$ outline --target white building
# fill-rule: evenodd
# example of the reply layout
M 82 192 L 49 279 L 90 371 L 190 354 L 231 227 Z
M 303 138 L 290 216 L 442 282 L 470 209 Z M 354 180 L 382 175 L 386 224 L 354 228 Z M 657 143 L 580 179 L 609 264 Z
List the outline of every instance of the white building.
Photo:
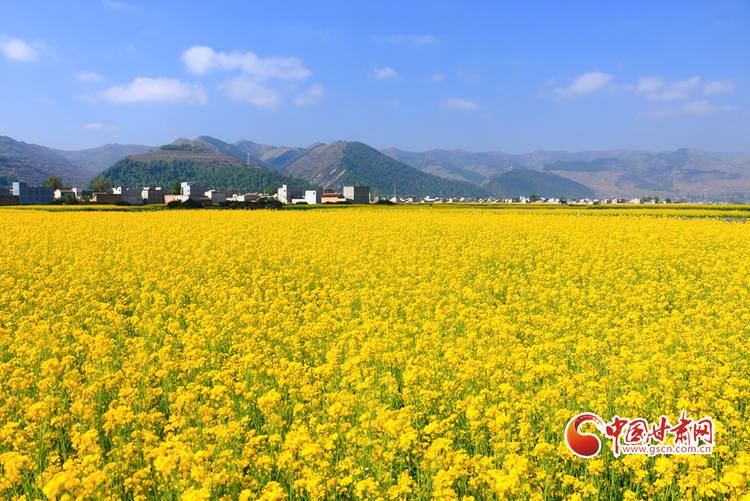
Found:
M 54 193 L 54 199 L 57 200 L 63 198 L 69 197 L 78 198 L 78 188 L 73 188 L 67 189 L 63 188 L 61 189 L 56 189 Z
M 142 205 L 143 203 L 142 190 L 134 189 L 130 189 L 122 187 L 113 188 L 112 193 L 116 195 L 118 194 L 122 196 L 122 201 L 130 203 L 132 205 Z
M 205 196 L 209 198 L 213 204 L 220 203 L 225 201 L 232 196 L 227 190 L 210 190 L 205 192 Z
M 288 185 L 284 184 L 282 187 L 278 188 L 277 195 L 277 199 L 284 204 L 291 204 L 293 199 L 303 199 L 303 193 L 301 189 L 297 188 L 292 188 Z
M 268 198 L 263 194 L 252 192 L 242 194 L 236 194 L 230 198 L 232 201 L 243 202 L 253 202 L 261 198 Z
M 321 191 L 317 190 L 306 190 L 304 197 L 305 202 L 309 205 L 321 204 L 321 199 L 322 195 Z
M 141 198 L 143 204 L 160 204 L 164 203 L 164 196 L 167 192 L 161 187 L 144 187 L 141 191 Z
M 193 195 L 204 196 L 204 194 L 207 190 L 205 187 L 193 182 L 181 182 L 181 195 Z

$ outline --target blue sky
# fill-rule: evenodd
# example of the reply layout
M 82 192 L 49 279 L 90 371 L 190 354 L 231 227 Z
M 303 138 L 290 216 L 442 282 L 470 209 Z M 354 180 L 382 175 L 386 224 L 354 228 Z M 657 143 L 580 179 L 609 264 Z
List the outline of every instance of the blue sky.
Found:
M 306 146 L 317 141 L 362 141 L 380 149 L 392 146 L 413 152 L 436 148 L 525 153 L 538 149 L 573 151 L 615 149 L 673 150 L 682 147 L 721 151 L 750 151 L 750 1 L 676 2 L 543 2 L 339 1 L 317 2 L 144 2 L 140 0 L 44 1 L 0 1 L 0 135 L 61 149 L 82 149 L 110 143 L 160 145 L 181 137 L 213 136 L 228 142 L 244 139 L 275 145 Z

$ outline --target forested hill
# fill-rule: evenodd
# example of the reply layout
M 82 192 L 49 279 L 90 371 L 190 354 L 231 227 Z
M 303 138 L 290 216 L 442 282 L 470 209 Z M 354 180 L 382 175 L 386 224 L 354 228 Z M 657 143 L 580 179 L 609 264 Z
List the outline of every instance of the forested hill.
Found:
M 461 181 L 453 181 L 423 172 L 402 162 L 388 156 L 361 142 L 350 142 L 346 144 L 340 164 L 346 171 L 341 184 L 354 185 L 368 185 L 373 192 L 377 189 L 383 196 L 393 193 L 395 183 L 398 196 L 416 196 L 469 197 L 473 198 L 478 196 L 483 197 L 489 196 L 489 191 L 472 183 Z
M 216 163 L 199 163 L 188 158 L 156 159 L 141 161 L 131 157 L 126 157 L 91 181 L 101 178 L 111 178 L 114 186 L 121 186 L 135 188 L 146 186 L 157 186 L 170 187 L 174 181 L 196 182 L 210 189 L 230 189 L 249 192 L 264 192 L 272 185 L 279 186 L 286 184 L 303 189 L 316 189 L 320 187 L 300 178 L 290 177 L 276 171 L 250 164 L 235 162 L 223 165 Z
M 554 198 L 565 197 L 571 199 L 593 198 L 595 194 L 594 190 L 582 184 L 554 174 L 520 167 L 509 167 L 490 177 L 482 183 L 483 187 L 491 191 L 495 196 L 511 198 L 535 194 L 545 197 Z

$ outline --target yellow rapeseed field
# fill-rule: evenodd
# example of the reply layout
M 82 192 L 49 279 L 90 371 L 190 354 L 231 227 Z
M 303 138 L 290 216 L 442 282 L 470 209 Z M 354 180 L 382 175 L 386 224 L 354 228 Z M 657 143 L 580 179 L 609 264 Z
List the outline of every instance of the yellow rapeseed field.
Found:
M 290 211 L 49 212 L 16 209 L 0 210 L 0 499 L 118 499 L 140 500 L 445 499 L 750 499 L 750 225 L 716 220 L 585 213 L 423 208 Z M 711 416 L 717 426 L 713 455 L 615 456 L 606 448 L 594 459 L 579 459 L 567 449 L 563 436 L 566 422 L 581 411 L 655 420 L 663 413 L 674 423 L 682 410 L 695 417 Z

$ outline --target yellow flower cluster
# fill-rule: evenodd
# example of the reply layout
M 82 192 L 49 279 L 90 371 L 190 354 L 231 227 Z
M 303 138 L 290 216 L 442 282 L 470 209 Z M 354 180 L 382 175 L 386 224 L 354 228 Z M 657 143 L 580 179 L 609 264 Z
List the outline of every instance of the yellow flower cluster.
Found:
M 428 208 L 289 211 L 65 212 L 2 210 L 0 218 L 0 498 L 66 500 L 103 499 L 162 500 L 423 499 L 747 499 L 750 492 L 750 310 L 749 225 L 708 219 L 655 218 L 567 211 L 432 209 Z M 562 431 L 570 418 L 583 411 L 655 421 L 664 413 L 674 424 L 683 408 L 691 417 L 714 417 L 717 446 L 709 456 L 613 456 L 606 440 L 601 454 L 590 461 L 577 458 L 566 447 Z

